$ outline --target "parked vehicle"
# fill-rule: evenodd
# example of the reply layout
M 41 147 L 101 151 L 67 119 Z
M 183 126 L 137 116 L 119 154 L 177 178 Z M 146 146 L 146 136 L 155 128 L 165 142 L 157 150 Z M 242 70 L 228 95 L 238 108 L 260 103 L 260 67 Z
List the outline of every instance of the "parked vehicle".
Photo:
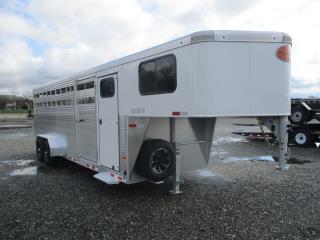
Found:
M 293 144 L 300 147 L 307 147 L 316 146 L 320 141 L 320 123 L 316 122 L 320 120 L 320 99 L 291 99 L 291 114 L 290 118 L 291 125 L 289 125 L 288 133 L 289 143 Z M 234 131 L 233 133 L 238 135 L 252 137 L 263 137 L 274 138 L 275 136 L 269 131 L 265 132 L 259 131 Z
M 312 99 L 292 99 L 291 102 L 291 113 L 290 120 L 292 124 L 297 124 L 295 125 L 303 124 L 307 123 L 316 118 L 319 122 L 320 120 L 320 99 L 316 98 Z
M 314 122 L 316 121 L 311 122 L 312 120 L 316 120 L 320 121 L 320 99 L 316 98 L 312 98 L 308 99 L 291 99 L 291 112 L 290 121 L 292 125 L 290 133 L 290 138 L 291 142 L 298 146 L 304 146 L 302 147 L 310 146 L 314 146 L 316 142 L 320 142 L 320 124 Z
M 109 184 L 124 183 L 128 184 L 148 180 L 159 183 L 172 174 L 174 181 L 174 194 L 179 192 L 180 172 L 201 168 L 208 164 L 216 117 L 230 116 L 259 116 L 277 126 L 276 134 L 284 143 L 279 154 L 281 166 L 285 170 L 285 160 L 287 156 L 287 119 L 290 114 L 289 93 L 291 38 L 286 34 L 277 32 L 219 31 L 205 31 L 191 34 L 169 42 L 73 75 L 58 81 L 34 89 L 34 106 L 37 158 L 51 165 L 55 160 L 52 156 L 61 156 L 97 172 L 95 177 Z

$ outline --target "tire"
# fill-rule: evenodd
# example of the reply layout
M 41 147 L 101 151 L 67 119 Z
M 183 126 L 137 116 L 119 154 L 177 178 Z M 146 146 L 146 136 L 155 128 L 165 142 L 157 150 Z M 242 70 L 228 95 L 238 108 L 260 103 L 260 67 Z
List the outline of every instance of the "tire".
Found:
M 307 116 L 305 115 L 307 115 L 306 111 L 302 110 L 304 109 L 298 108 L 296 107 L 291 110 L 291 114 L 290 119 L 291 123 L 296 124 L 301 124 L 306 122 Z
M 43 147 L 42 140 L 39 138 L 37 138 L 36 143 L 36 156 L 38 161 L 43 162 Z
M 298 129 L 293 132 L 292 137 L 293 143 L 297 146 L 302 147 L 306 147 L 311 145 L 312 141 L 311 137 L 311 133 L 308 130 L 304 129 Z
M 48 141 L 44 141 L 42 144 L 43 154 L 43 161 L 46 165 L 51 166 L 55 165 L 55 161 L 54 158 L 51 157 L 50 151 L 50 147 Z
M 175 166 L 175 153 L 170 143 L 164 140 L 158 139 L 154 139 L 152 140 L 148 140 L 144 142 L 141 149 L 136 163 L 136 167 L 137 173 L 146 178 L 153 181 L 157 182 L 162 181 L 171 176 L 174 170 Z

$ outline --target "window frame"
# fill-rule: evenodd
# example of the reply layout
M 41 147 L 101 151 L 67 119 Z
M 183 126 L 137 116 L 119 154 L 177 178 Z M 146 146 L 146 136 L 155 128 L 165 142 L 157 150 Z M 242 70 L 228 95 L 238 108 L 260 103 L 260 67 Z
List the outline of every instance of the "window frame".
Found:
M 171 53 L 171 54 L 164 55 L 159 57 L 150 59 L 139 63 L 138 70 L 138 76 L 139 88 L 139 92 L 141 96 L 155 95 L 162 94 L 174 93 L 176 91 L 177 87 L 177 60 L 175 55 Z M 174 89 L 170 91 L 166 91 L 148 92 L 146 93 L 142 92 L 141 83 L 141 75 L 140 73 L 141 65 L 144 64 L 152 62 L 155 62 L 155 70 L 157 70 L 157 66 L 156 61 L 167 57 L 173 57 L 174 61 L 175 73 L 175 80 L 174 85 L 175 83 Z

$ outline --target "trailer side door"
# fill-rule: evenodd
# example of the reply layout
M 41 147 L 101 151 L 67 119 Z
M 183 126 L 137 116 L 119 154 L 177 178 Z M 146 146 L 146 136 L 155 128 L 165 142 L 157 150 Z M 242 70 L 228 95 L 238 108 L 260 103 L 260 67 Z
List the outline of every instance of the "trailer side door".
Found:
M 76 124 L 76 148 L 77 156 L 90 162 L 98 163 L 97 148 L 97 139 L 96 114 L 95 83 L 96 77 L 89 77 L 91 78 L 82 79 L 77 81 L 76 92 Z
M 119 142 L 118 119 L 118 103 L 117 80 L 117 75 L 114 74 L 98 78 L 99 87 L 97 93 L 97 97 L 99 106 L 99 110 L 98 114 L 99 118 L 99 157 L 101 165 L 114 170 L 119 171 Z

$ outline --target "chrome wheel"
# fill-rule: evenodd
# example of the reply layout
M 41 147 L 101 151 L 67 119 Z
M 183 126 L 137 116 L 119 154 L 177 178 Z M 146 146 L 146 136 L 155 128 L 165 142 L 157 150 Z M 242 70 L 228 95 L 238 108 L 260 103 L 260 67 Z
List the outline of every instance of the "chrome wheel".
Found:
M 295 136 L 295 142 L 300 145 L 304 145 L 305 144 L 307 140 L 307 136 L 303 133 L 297 133 Z
M 293 113 L 291 117 L 292 121 L 296 123 L 298 123 L 302 121 L 302 119 L 303 115 L 301 111 L 297 111 L 293 112 Z
M 150 160 L 152 170 L 156 173 L 159 174 L 160 174 L 166 171 L 170 166 L 171 160 L 169 152 L 164 148 L 158 148 L 152 153 L 151 158 L 151 162 Z

